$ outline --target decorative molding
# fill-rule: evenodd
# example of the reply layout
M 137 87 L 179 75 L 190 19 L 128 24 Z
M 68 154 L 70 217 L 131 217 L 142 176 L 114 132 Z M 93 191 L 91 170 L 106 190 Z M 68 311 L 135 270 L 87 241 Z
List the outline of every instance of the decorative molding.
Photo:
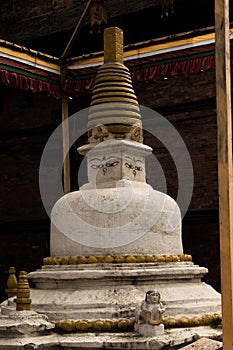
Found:
M 120 332 L 118 331 L 124 332 L 133 331 L 135 322 L 135 318 L 124 318 L 117 320 L 102 319 L 92 320 L 62 320 L 55 322 L 56 331 L 75 332 Z M 207 326 L 216 326 L 220 323 L 222 319 L 220 315 L 216 313 L 212 314 L 205 314 L 201 316 L 195 316 L 189 317 L 183 316 L 179 318 L 171 317 L 167 317 L 163 319 L 163 323 L 166 328 L 190 327 Z
M 62 330 L 68 332 L 107 332 L 132 331 L 134 326 L 135 320 L 134 318 L 121 318 L 123 319 L 114 320 L 104 319 L 106 320 L 101 319 L 93 320 L 63 320 L 55 322 L 55 326 L 57 330 Z
M 168 317 L 163 319 L 164 326 L 167 328 L 186 327 L 208 326 L 217 326 L 222 320 L 221 315 L 215 313 L 213 314 L 205 314 L 201 316 L 195 316 L 189 317 L 183 316 L 179 318 L 172 317 Z
M 46 257 L 42 260 L 44 265 L 70 265 L 89 264 L 108 263 L 106 264 L 129 263 L 167 263 L 184 262 L 188 262 L 192 261 L 192 256 L 187 254 L 181 254 L 179 255 L 125 255 L 109 256 L 111 255 L 103 256 L 77 256 L 51 257 Z

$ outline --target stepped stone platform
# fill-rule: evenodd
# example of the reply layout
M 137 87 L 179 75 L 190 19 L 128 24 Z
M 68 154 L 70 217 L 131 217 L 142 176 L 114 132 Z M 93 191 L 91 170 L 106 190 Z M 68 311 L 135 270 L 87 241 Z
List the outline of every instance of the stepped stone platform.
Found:
M 51 321 L 69 318 L 78 319 L 88 318 L 92 319 L 118 317 L 134 317 L 135 307 L 144 299 L 146 291 L 155 289 L 160 292 L 162 301 L 166 308 L 164 317 L 180 317 L 184 315 L 188 317 L 199 316 L 206 314 L 221 314 L 221 305 L 220 294 L 207 284 L 200 280 L 207 273 L 207 269 L 199 266 L 190 261 L 188 262 L 160 263 L 97 264 L 65 265 L 45 265 L 41 269 L 29 274 L 29 278 L 35 288 L 31 288 L 32 307 L 34 311 L 46 314 Z
M 221 348 L 214 346 L 221 342 L 221 330 L 217 328 L 213 329 L 209 327 L 197 327 L 195 328 L 186 328 L 170 330 L 165 331 L 164 335 L 153 337 L 143 337 L 139 336 L 135 333 L 113 333 L 101 334 L 95 333 L 79 334 L 75 333 L 63 334 L 53 333 L 49 335 L 31 336 L 14 338 L 8 337 L 0 338 L 0 349 L 5 350 L 19 350 L 23 349 L 32 350 L 36 349 L 39 350 L 65 350 L 78 349 L 82 350 L 89 349 L 109 349 L 118 350 L 122 349 L 139 350 L 151 349 L 156 350 L 176 350 L 188 344 L 195 344 L 197 339 L 206 338 L 213 341 L 209 341 L 210 348 L 205 348 L 206 350 L 221 349 Z M 203 349 L 203 347 L 199 348 L 194 346 L 186 349 L 191 349 L 195 350 Z

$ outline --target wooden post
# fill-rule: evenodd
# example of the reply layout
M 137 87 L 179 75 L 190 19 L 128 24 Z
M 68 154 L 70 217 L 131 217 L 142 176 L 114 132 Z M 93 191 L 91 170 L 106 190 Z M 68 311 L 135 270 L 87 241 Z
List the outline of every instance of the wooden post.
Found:
M 63 149 L 64 165 L 63 170 L 64 188 L 64 192 L 66 193 L 70 192 L 71 187 L 70 186 L 70 161 L 69 154 L 67 151 L 69 148 L 69 129 L 67 121 L 68 121 L 68 97 L 64 90 L 64 86 L 66 74 L 66 67 L 65 63 L 68 55 L 83 24 L 90 8 L 94 2 L 94 0 L 88 0 L 87 4 L 86 4 L 83 12 L 67 45 L 60 59 L 61 67 L 60 65 L 61 79 L 61 83 L 62 105 L 62 115 L 63 129 L 62 127 L 63 135 Z
M 229 0 L 215 0 L 215 25 L 216 47 L 216 86 L 217 108 L 218 146 L 218 177 L 219 199 L 220 238 L 221 281 L 223 329 L 223 350 L 233 350 L 233 208 L 232 163 L 232 133 L 231 110 L 231 84 L 230 79 L 231 75 L 230 64 L 229 25 Z
M 69 131 L 68 116 L 69 118 L 68 111 L 68 97 L 66 93 L 64 91 L 64 87 L 66 72 L 66 68 L 62 63 L 61 65 L 61 80 L 62 102 L 62 120 L 63 124 L 62 124 L 63 146 L 63 157 L 64 159 L 63 170 L 64 190 L 65 194 L 70 192 L 70 167 L 69 148 Z

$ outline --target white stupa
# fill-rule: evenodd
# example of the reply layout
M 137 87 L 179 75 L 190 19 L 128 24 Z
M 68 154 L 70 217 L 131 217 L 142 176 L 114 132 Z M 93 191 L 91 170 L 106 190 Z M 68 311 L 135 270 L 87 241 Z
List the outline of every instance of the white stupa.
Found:
M 98 71 L 89 114 L 88 124 L 90 129 L 88 143 L 77 150 L 87 157 L 88 182 L 77 191 L 64 195 L 53 207 L 51 218 L 51 257 L 45 258 L 41 269 L 28 274 L 34 286 L 31 290 L 32 307 L 34 311 L 44 314 L 62 331 L 69 330 L 73 332 L 88 331 L 110 332 L 115 329 L 131 331 L 121 338 L 108 338 L 112 348 L 117 348 L 119 342 L 124 342 L 134 348 L 140 349 L 139 345 L 131 340 L 137 335 L 134 330 L 135 312 L 148 291 L 155 290 L 159 292 L 164 308 L 163 312 L 164 336 L 155 332 L 153 336 L 166 337 L 147 341 L 148 348 L 161 349 L 169 344 L 169 329 L 191 327 L 188 334 L 194 334 L 197 328 L 215 323 L 221 314 L 221 296 L 209 285 L 201 281 L 207 270 L 194 264 L 190 255 L 184 254 L 182 245 L 181 222 L 180 211 L 175 201 L 167 195 L 155 190 L 146 183 L 145 157 L 152 152 L 151 148 L 143 144 L 141 115 L 139 106 L 133 89 L 129 70 L 123 65 L 123 32 L 117 28 L 107 28 L 105 32 L 105 60 L 103 65 Z M 96 348 L 89 333 L 86 347 Z M 13 307 L 13 303 L 4 302 L 4 311 Z M 76 339 L 79 348 L 81 338 Z M 107 340 L 103 337 L 99 344 Z M 81 337 L 79 333 L 75 337 Z

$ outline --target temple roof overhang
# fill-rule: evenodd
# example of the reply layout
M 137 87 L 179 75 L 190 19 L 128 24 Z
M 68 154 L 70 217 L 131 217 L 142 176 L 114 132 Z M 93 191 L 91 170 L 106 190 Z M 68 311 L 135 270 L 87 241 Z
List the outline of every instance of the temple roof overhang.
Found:
M 131 73 L 133 84 L 139 82 L 153 81 L 172 78 L 172 77 L 200 73 L 211 69 L 215 69 L 215 35 L 212 31 L 211 33 L 184 38 L 178 37 L 163 42 L 163 40 L 149 41 L 132 45 L 125 47 L 124 58 L 124 63 L 129 69 Z M 34 92 L 46 92 L 50 95 L 56 98 L 61 98 L 61 65 L 63 64 L 59 58 L 50 56 L 0 39 L 0 83 L 9 86 L 25 90 L 30 90 Z M 65 62 L 66 70 L 64 89 L 69 97 L 75 97 L 79 95 L 90 93 L 94 87 L 96 73 L 98 68 L 103 62 L 103 52 L 99 52 L 69 59 Z M 233 28 L 230 32 L 231 53 L 233 50 Z

